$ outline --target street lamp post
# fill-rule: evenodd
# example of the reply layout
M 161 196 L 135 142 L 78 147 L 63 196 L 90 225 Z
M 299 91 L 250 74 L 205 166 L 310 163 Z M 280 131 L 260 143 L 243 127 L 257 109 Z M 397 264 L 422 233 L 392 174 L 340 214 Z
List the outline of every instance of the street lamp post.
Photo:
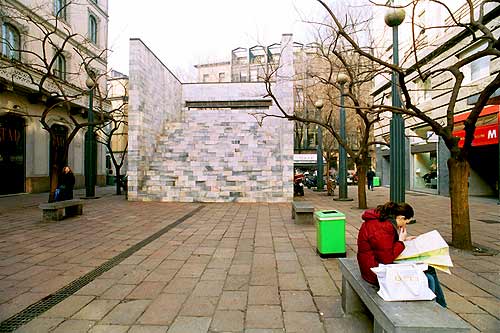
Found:
M 97 144 L 94 133 L 94 128 L 93 124 L 94 120 L 93 111 L 93 92 L 95 84 L 94 80 L 92 78 L 88 77 L 86 81 L 86 85 L 89 90 L 89 99 L 88 116 L 87 120 L 89 124 L 87 130 L 85 137 L 85 186 L 86 190 L 85 195 L 86 198 L 94 198 L 95 196 L 96 173 L 97 165 Z
M 404 131 L 405 129 L 404 120 L 401 114 L 393 113 L 390 125 L 390 200 L 396 202 L 405 202 L 405 140 Z M 398 26 L 404 21 L 405 15 L 404 9 L 400 8 L 396 9 L 392 8 L 386 14 L 384 18 L 386 24 L 392 28 L 393 36 L 393 64 L 399 66 L 398 33 Z M 398 90 L 398 73 L 393 70 L 391 80 L 391 92 L 392 106 L 398 108 L 402 106 Z
M 317 170 L 316 187 L 316 191 L 324 191 L 324 187 L 323 172 L 324 174 L 323 165 L 323 158 L 322 139 L 323 141 L 322 134 L 322 127 L 318 124 L 317 141 L 318 139 L 317 150 Z M 317 119 L 321 121 L 321 111 L 324 105 L 322 100 L 318 100 L 314 103 L 317 110 Z
M 347 177 L 347 154 L 344 146 L 339 144 L 339 201 L 350 201 L 354 199 L 348 198 Z M 343 93 L 344 89 L 344 85 L 348 82 L 348 76 L 342 73 L 338 75 L 337 80 L 340 86 L 340 136 L 344 143 L 346 141 L 346 133 L 345 122 L 346 120 L 344 104 L 344 97 Z

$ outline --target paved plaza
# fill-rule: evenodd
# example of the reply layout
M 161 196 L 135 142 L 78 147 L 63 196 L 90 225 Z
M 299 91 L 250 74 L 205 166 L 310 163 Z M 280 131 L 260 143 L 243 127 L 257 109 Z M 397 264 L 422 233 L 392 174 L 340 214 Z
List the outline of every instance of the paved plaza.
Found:
M 279 332 L 372 332 L 371 321 L 367 316 L 344 316 L 340 305 L 341 276 L 336 259 L 320 259 L 316 253 L 315 227 L 311 225 L 296 225 L 291 218 L 291 204 L 189 203 L 127 202 L 123 196 L 113 195 L 113 187 L 97 188 L 99 199 L 86 201 L 83 215 L 52 223 L 42 223 L 38 204 L 46 201 L 47 194 L 18 195 L 0 198 L 0 321 L 4 322 L 36 303 L 59 294 L 65 299 L 19 327 L 15 332 L 107 332 L 153 333 L 241 332 L 254 333 Z M 472 236 L 475 244 L 486 251 L 473 253 L 451 249 L 453 264 L 452 275 L 440 274 L 449 308 L 473 326 L 473 332 L 500 332 L 500 207 L 495 199 L 471 198 L 470 205 Z M 415 207 L 417 223 L 409 227 L 412 236 L 437 228 L 446 240 L 451 240 L 449 198 L 407 191 L 406 200 Z M 348 257 L 356 256 L 356 239 L 361 220 L 356 201 L 338 202 L 325 194 L 306 190 L 305 197 L 297 199 L 311 201 L 317 209 L 337 209 L 346 214 L 346 236 Z M 368 192 L 368 206 L 373 207 L 388 200 L 389 188 L 377 188 Z M 356 199 L 356 187 L 349 187 L 350 196 Z M 82 285 L 73 289 L 75 280 Z M 95 274 L 97 268 L 108 267 Z M 74 290 L 65 294 L 60 290 Z

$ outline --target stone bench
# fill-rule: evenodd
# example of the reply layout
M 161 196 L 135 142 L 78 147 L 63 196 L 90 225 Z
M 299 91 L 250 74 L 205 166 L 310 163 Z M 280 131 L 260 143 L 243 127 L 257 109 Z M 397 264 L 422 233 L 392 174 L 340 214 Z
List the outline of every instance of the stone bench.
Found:
M 41 204 L 39 206 L 40 209 L 42 209 L 42 221 L 46 222 L 62 220 L 64 218 L 77 215 L 82 215 L 83 211 L 83 204 L 84 200 L 78 199 L 70 199 L 72 200 L 67 200 L 49 203 Z
M 352 258 L 347 258 L 343 259 L 339 259 L 339 264 L 342 274 L 342 307 L 345 314 L 350 314 L 356 312 L 365 312 L 367 309 L 373 316 L 374 320 L 373 333 L 386 332 L 417 332 L 421 333 L 442 332 L 470 332 L 470 326 L 457 315 L 447 309 L 443 308 L 434 301 L 422 301 L 388 302 L 383 300 L 377 293 L 377 287 L 370 284 L 362 279 L 357 260 Z
M 304 201 L 294 201 L 292 204 L 292 219 L 295 219 L 295 223 L 298 224 L 313 224 L 314 222 L 313 216 L 314 212 L 314 207 L 310 202 Z

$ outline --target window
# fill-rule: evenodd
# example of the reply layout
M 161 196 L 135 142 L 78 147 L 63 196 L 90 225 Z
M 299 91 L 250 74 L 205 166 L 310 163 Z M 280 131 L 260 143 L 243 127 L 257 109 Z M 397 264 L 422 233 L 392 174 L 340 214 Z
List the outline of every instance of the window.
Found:
M 251 70 L 250 73 L 250 81 L 254 82 L 258 80 L 258 71 L 256 70 Z
M 415 33 L 419 32 L 418 33 L 415 37 L 416 37 L 416 41 L 418 45 L 426 44 L 427 40 L 426 29 L 426 14 L 425 10 L 422 10 L 417 16 L 416 26 L 417 26 Z M 420 28 L 417 27 L 421 26 L 420 27 Z
M 241 81 L 239 82 L 247 82 L 248 80 L 248 76 L 246 72 L 240 72 L 240 79 Z
M 53 71 L 54 75 L 63 80 L 67 79 L 66 78 L 66 61 L 65 57 L 61 54 L 57 57 L 55 64 L 54 62 L 54 69 Z
M 435 150 L 430 152 L 426 152 L 418 153 L 413 154 L 414 176 L 414 189 L 437 189 L 438 185 L 437 158 L 437 154 Z
M 415 82 L 416 91 L 415 95 L 416 101 L 417 104 L 422 103 L 428 101 L 432 99 L 431 92 L 431 80 L 432 79 L 428 78 L 423 82 L 421 79 L 417 79 Z
M 97 44 L 97 19 L 92 15 L 90 15 L 89 18 L 89 39 L 92 43 Z
M 484 56 L 462 67 L 461 70 L 464 75 L 464 83 L 469 83 L 476 80 L 486 77 L 490 74 L 490 56 Z M 486 43 L 482 43 L 484 44 L 477 45 L 465 51 L 458 55 L 458 59 L 464 59 L 472 55 L 485 49 L 486 47 Z
M 12 25 L 5 22 L 2 26 L 2 55 L 3 55 L 11 59 L 20 60 L 20 36 L 19 31 Z
M 219 82 L 224 82 L 225 78 L 225 74 L 226 73 L 222 72 L 218 74 L 219 78 Z
M 203 77 L 202 82 L 208 82 L 209 80 L 209 74 L 203 74 Z
M 491 57 L 487 56 L 476 60 L 470 63 L 470 81 L 474 81 L 487 76 L 491 73 L 489 73 L 490 62 L 490 58 Z
M 66 20 L 66 0 L 54 0 L 54 14 L 57 18 L 61 19 Z

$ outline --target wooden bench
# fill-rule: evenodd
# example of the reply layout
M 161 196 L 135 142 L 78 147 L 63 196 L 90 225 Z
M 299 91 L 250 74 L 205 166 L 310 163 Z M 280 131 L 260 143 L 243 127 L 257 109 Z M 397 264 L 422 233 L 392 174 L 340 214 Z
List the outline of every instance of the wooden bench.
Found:
M 386 332 L 417 332 L 421 333 L 428 332 L 470 332 L 470 326 L 457 315 L 447 309 L 443 308 L 434 301 L 423 301 L 389 302 L 383 300 L 377 293 L 377 288 L 362 279 L 357 260 L 352 258 L 339 259 L 339 264 L 342 274 L 342 307 L 345 314 L 350 314 L 356 312 L 365 312 L 367 309 L 373 316 L 374 320 L 373 333 Z
M 83 211 L 83 204 L 84 200 L 78 199 L 70 199 L 72 200 L 67 200 L 49 203 L 41 204 L 39 206 L 40 209 L 42 209 L 42 221 L 47 222 L 54 221 L 58 221 L 70 216 L 82 215 Z
M 294 201 L 292 204 L 292 219 L 295 219 L 295 223 L 298 224 L 313 224 L 314 222 L 313 216 L 314 212 L 314 207 L 310 202 L 304 201 Z

